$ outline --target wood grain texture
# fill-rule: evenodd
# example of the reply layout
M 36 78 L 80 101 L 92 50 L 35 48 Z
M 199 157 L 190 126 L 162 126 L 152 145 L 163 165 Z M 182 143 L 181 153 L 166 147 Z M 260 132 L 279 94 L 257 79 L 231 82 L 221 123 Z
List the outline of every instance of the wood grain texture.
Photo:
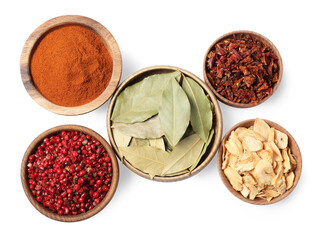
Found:
M 120 50 L 115 39 L 109 31 L 104 26 L 92 19 L 86 17 L 74 15 L 66 15 L 64 16 L 56 17 L 40 25 L 28 38 L 23 48 L 20 60 L 20 71 L 23 83 L 27 91 L 34 101 L 44 108 L 52 112 L 63 115 L 77 115 L 89 112 L 99 107 L 107 101 L 112 95 L 116 89 L 120 80 L 122 71 L 122 60 Z M 77 24 L 88 28 L 100 37 L 110 54 L 113 60 L 113 70 L 110 81 L 106 89 L 102 93 L 102 94 L 92 101 L 84 105 L 73 107 L 66 107 L 57 105 L 44 98 L 34 85 L 30 69 L 31 58 L 34 51 L 41 40 L 45 35 L 48 32 L 55 28 L 66 25 L 70 25 L 71 24 Z
M 48 217 L 52 219 L 64 222 L 71 222 L 80 221 L 91 217 L 99 212 L 109 203 L 113 196 L 116 190 L 118 184 L 119 174 L 119 169 L 117 159 L 111 147 L 105 139 L 97 133 L 90 129 L 82 126 L 74 125 L 62 125 L 50 129 L 44 132 L 34 139 L 27 149 L 23 157 L 21 165 L 21 173 L 20 171 L 22 185 L 25 193 L 27 197 L 31 203 L 39 212 Z M 87 212 L 76 215 L 58 215 L 57 213 L 53 213 L 49 208 L 45 207 L 40 203 L 36 199 L 29 188 L 27 168 L 28 161 L 28 157 L 36 151 L 36 149 L 41 143 L 43 139 L 50 136 L 55 135 L 63 130 L 74 131 L 79 131 L 84 133 L 90 135 L 99 141 L 107 151 L 111 159 L 113 170 L 112 180 L 110 188 L 103 200 L 95 207 Z
M 230 136 L 231 132 L 239 127 L 244 127 L 248 128 L 254 124 L 255 119 L 250 119 L 241 122 L 232 127 L 225 135 L 219 149 L 217 162 L 219 174 L 224 184 L 231 193 L 235 196 L 244 201 L 248 203 L 259 205 L 266 205 L 275 203 L 285 198 L 293 191 L 297 184 L 300 178 L 302 169 L 302 158 L 300 150 L 296 141 L 289 132 L 279 125 L 273 122 L 268 120 L 263 119 L 269 126 L 287 134 L 288 138 L 288 145 L 296 159 L 297 163 L 297 167 L 294 171 L 295 177 L 292 187 L 280 196 L 274 198 L 269 202 L 266 200 L 257 198 L 253 200 L 246 198 L 239 192 L 234 189 L 226 177 L 222 169 L 223 155 L 222 157 L 223 151 L 223 145 L 227 140 Z
M 272 95 L 276 90 L 279 86 L 282 78 L 283 70 L 283 64 L 281 56 L 278 50 L 274 44 L 267 38 L 260 34 L 252 31 L 242 30 L 238 30 L 240 31 L 235 31 L 224 34 L 213 42 L 208 49 L 205 55 L 203 65 L 203 71 L 204 79 L 207 84 L 213 92 L 218 99 L 222 102 L 232 107 L 245 108 L 253 107 L 261 104 L 271 97 Z M 242 33 L 251 35 L 257 39 L 263 42 L 265 45 L 270 47 L 275 55 L 276 55 L 278 59 L 279 71 L 279 79 L 277 83 L 273 87 L 271 95 L 268 96 L 263 99 L 255 105 L 248 104 L 242 103 L 236 103 L 232 101 L 229 100 L 218 93 L 213 87 L 210 81 L 207 76 L 207 56 L 209 53 L 214 47 L 220 41 L 230 37 L 235 34 L 235 35 L 242 34 Z
M 133 74 L 126 79 L 120 86 L 117 90 L 110 102 L 107 114 L 107 129 L 109 138 L 112 145 L 118 157 L 121 158 L 120 153 L 117 147 L 112 134 L 111 127 L 111 116 L 116 99 L 119 94 L 127 87 L 140 81 L 146 77 L 155 74 L 166 73 L 178 70 L 187 76 L 194 80 L 203 88 L 205 92 L 209 97 L 214 106 L 213 123 L 215 133 L 213 138 L 206 151 L 199 165 L 190 173 L 184 173 L 180 175 L 163 177 L 159 176 L 155 176 L 152 180 L 167 182 L 172 181 L 176 181 L 180 180 L 185 179 L 199 172 L 212 160 L 216 153 L 220 144 L 222 135 L 222 131 L 223 127 L 221 110 L 217 101 L 213 93 L 203 81 L 199 78 L 193 74 L 187 71 L 180 68 L 169 66 L 154 66 L 152 67 L 145 68 Z M 132 171 L 137 174 L 145 178 L 150 179 L 149 175 L 133 167 L 129 162 L 124 159 L 123 161 L 124 165 L 128 167 Z

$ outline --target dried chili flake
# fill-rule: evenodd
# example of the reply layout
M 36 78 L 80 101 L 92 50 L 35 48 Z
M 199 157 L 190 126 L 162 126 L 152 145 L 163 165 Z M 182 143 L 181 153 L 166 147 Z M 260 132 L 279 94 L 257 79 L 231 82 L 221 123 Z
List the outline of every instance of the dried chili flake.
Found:
M 265 45 L 263 42 L 248 34 L 236 34 L 217 43 L 209 53 L 207 56 L 206 72 L 207 76 L 213 87 L 218 93 L 229 100 L 234 102 L 255 105 L 263 99 L 272 93 L 272 90 L 275 84 L 279 79 L 279 73 L 278 60 L 276 56 L 272 51 L 269 46 Z

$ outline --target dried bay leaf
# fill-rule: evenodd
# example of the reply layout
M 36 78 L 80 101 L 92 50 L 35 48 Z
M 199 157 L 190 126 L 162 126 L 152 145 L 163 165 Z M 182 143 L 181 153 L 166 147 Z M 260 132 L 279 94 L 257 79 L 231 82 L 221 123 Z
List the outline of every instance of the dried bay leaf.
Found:
M 186 131 L 180 141 L 183 139 L 188 137 L 194 134 L 195 134 L 195 133 L 192 128 L 191 124 L 189 124 L 189 125 L 186 130 Z M 165 136 L 163 137 L 166 149 L 166 151 L 171 152 L 172 152 L 173 147 L 166 138 Z
M 120 151 L 128 162 L 133 166 L 141 171 L 149 174 L 151 179 L 156 175 L 161 175 L 166 164 L 168 158 L 170 154 L 168 152 L 149 146 L 133 146 L 129 147 L 120 147 L 119 149 Z
M 132 137 L 130 136 L 128 136 L 122 133 L 118 130 L 116 129 L 112 129 L 112 133 L 116 144 L 118 147 L 127 147 L 129 144 Z
M 149 139 L 149 142 L 150 146 L 160 149 L 164 151 L 166 150 L 165 145 L 163 138 L 157 138 L 155 139 Z
M 194 134 L 180 141 L 172 151 L 169 156 L 167 160 L 166 166 L 164 168 L 162 174 L 164 175 L 169 174 L 176 173 L 189 168 L 198 158 L 199 155 L 203 147 L 204 143 L 204 141 L 196 134 Z
M 116 129 L 123 133 L 124 134 L 137 138 L 147 139 L 154 138 L 159 138 L 163 135 L 162 128 L 161 128 L 159 115 L 156 115 L 156 116 L 149 119 L 143 122 L 133 123 L 134 124 L 118 123 L 113 123 L 112 127 L 110 128 Z
M 166 174 L 165 176 L 167 177 L 176 176 L 188 173 L 188 176 L 191 172 L 190 171 L 186 169 L 187 170 L 183 170 L 179 172 L 170 174 Z
M 191 124 L 190 123 L 186 130 L 182 138 L 182 139 L 187 137 L 195 133 L 192 128 Z
M 191 119 L 190 117 L 192 127 L 195 132 L 201 137 L 204 142 L 207 142 L 210 132 L 211 127 L 212 129 L 212 121 L 213 115 L 211 109 L 211 105 L 209 100 L 201 86 L 196 82 L 190 78 L 182 75 L 182 87 L 186 94 L 189 100 L 191 107 Z
M 132 140 L 129 146 L 150 146 L 150 143 L 148 139 L 132 138 Z
M 161 126 L 164 133 L 171 147 L 175 147 L 185 133 L 190 121 L 190 104 L 187 96 L 179 84 L 174 79 L 170 79 L 168 85 L 163 91 L 161 101 L 161 106 L 159 110 L 159 114 Z
M 142 122 L 157 114 L 159 110 L 159 105 L 162 95 L 163 90 L 166 88 L 168 83 L 172 80 L 177 83 L 175 79 L 180 79 L 182 74 L 178 71 L 169 73 L 163 74 L 157 74 L 149 76 L 143 79 L 143 80 L 124 89 L 118 96 L 115 103 L 112 114 L 111 119 L 113 122 L 124 123 L 131 123 Z
M 112 129 L 112 132 L 114 140 L 118 148 L 121 147 L 127 147 L 131 141 L 132 137 L 123 134 L 119 131 L 115 129 Z M 123 156 L 121 152 L 119 153 L 119 157 L 121 161 L 122 164 L 123 162 Z
M 202 150 L 198 158 L 189 169 L 191 171 L 196 168 L 202 157 L 205 153 L 208 147 L 211 142 L 212 139 L 214 135 L 214 129 L 211 129 L 209 137 L 207 141 L 204 145 Z
M 168 141 L 166 137 L 163 137 L 165 145 L 166 151 L 168 152 L 172 152 L 173 148 L 169 142 Z

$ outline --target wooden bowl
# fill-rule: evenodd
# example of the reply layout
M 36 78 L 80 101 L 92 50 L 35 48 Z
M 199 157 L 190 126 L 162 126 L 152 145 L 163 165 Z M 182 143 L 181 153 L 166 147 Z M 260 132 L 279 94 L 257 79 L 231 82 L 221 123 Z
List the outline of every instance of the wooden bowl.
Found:
M 34 139 L 27 149 L 23 157 L 21 168 L 21 180 L 24 191 L 27 197 L 31 203 L 39 212 L 48 217 L 52 219 L 64 222 L 71 222 L 80 221 L 91 217 L 99 212 L 109 203 L 113 196 L 116 190 L 118 182 L 119 176 L 119 172 L 118 163 L 115 155 L 111 147 L 105 139 L 97 133 L 90 129 L 82 126 L 74 125 L 62 125 L 50 129 L 44 132 Z M 57 134 L 63 130 L 68 131 L 77 131 L 82 132 L 91 136 L 98 140 L 106 150 L 110 156 L 113 169 L 112 181 L 109 190 L 106 195 L 100 203 L 92 209 L 84 213 L 76 215 L 58 215 L 57 213 L 53 213 L 49 208 L 45 207 L 40 203 L 36 199 L 32 193 L 29 187 L 27 168 L 28 161 L 28 157 L 35 152 L 38 146 L 40 145 L 44 138 L 52 136 Z
M 185 174 L 174 176 L 167 177 L 165 176 L 155 176 L 153 179 L 157 181 L 164 181 L 162 182 L 175 181 L 185 179 L 199 172 L 212 160 L 218 149 L 219 145 L 221 141 L 223 125 L 222 127 L 222 117 L 220 108 L 218 103 L 214 95 L 203 81 L 193 74 L 187 71 L 180 68 L 169 66 L 154 66 L 152 67 L 145 68 L 133 74 L 126 79 L 120 86 L 117 90 L 112 99 L 109 106 L 107 114 L 107 129 L 109 138 L 112 145 L 119 159 L 121 159 L 120 154 L 112 134 L 111 127 L 111 116 L 116 99 L 121 92 L 127 87 L 140 81 L 146 77 L 154 74 L 158 74 L 171 72 L 177 70 L 196 81 L 204 90 L 209 96 L 211 101 L 214 106 L 214 117 L 213 121 L 215 134 L 208 147 L 206 152 L 202 158 L 199 165 L 189 174 Z M 124 159 L 123 163 L 132 171 L 137 174 L 145 178 L 150 179 L 149 175 L 139 170 L 132 166 L 129 162 Z
M 262 35 L 258 33 L 251 31 L 243 30 L 239 30 L 241 31 L 235 31 L 227 33 L 223 35 L 214 41 L 208 49 L 205 55 L 203 65 L 203 71 L 204 79 L 207 84 L 214 93 L 219 100 L 224 103 L 230 106 L 241 108 L 247 108 L 256 106 L 262 103 L 271 97 L 272 95 L 276 90 L 280 84 L 282 78 L 283 70 L 283 64 L 281 56 L 279 52 L 273 43 L 268 39 Z M 242 103 L 236 103 L 232 101 L 229 100 L 223 96 L 218 93 L 213 87 L 210 81 L 207 76 L 207 56 L 209 53 L 214 47 L 220 41 L 230 37 L 233 35 L 237 35 L 239 34 L 247 34 L 251 35 L 262 42 L 271 49 L 273 53 L 277 56 L 278 60 L 279 70 L 279 79 L 278 81 L 273 87 L 272 93 L 268 96 L 263 99 L 255 105 Z
M 244 127 L 248 128 L 254 124 L 255 119 L 250 119 L 241 122 L 232 127 L 225 135 L 219 149 L 217 162 L 219 174 L 224 184 L 231 193 L 235 196 L 244 201 L 248 203 L 259 205 L 265 205 L 275 203 L 283 199 L 289 195 L 293 191 L 297 184 L 300 178 L 302 169 L 302 158 L 300 150 L 296 141 L 289 132 L 279 125 L 273 122 L 268 120 L 264 120 L 269 126 L 274 128 L 288 135 L 288 146 L 290 147 L 292 154 L 296 157 L 297 165 L 296 169 L 294 171 L 295 176 L 293 184 L 291 188 L 281 195 L 272 199 L 270 202 L 262 199 L 256 198 L 253 200 L 243 197 L 242 194 L 234 189 L 225 175 L 222 169 L 223 155 L 222 157 L 223 151 L 223 146 L 229 137 L 232 131 L 240 127 Z
M 120 50 L 114 38 L 108 30 L 104 26 L 92 19 L 86 17 L 74 15 L 66 15 L 64 16 L 56 17 L 40 25 L 28 38 L 23 48 L 20 61 L 20 70 L 23 83 L 27 91 L 34 101 L 35 101 L 44 108 L 52 112 L 63 115 L 77 115 L 89 112 L 97 108 L 103 104 L 109 99 L 116 89 L 120 80 L 122 71 L 122 62 Z M 83 26 L 94 32 L 103 41 L 113 60 L 113 70 L 109 84 L 100 96 L 88 103 L 80 106 L 72 107 L 67 107 L 54 104 L 48 100 L 38 91 L 33 82 L 30 68 L 31 58 L 37 46 L 44 36 L 50 31 L 55 28 L 67 25 L 74 25 L 74 24 Z

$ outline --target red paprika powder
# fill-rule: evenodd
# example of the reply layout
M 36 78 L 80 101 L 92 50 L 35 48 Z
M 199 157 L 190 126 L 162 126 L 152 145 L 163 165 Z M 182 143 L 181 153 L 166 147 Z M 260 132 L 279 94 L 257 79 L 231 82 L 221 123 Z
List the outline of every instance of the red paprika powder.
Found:
M 84 26 L 76 25 L 67 25 L 56 28 L 45 35 L 36 48 L 31 59 L 31 73 L 34 84 L 43 96 L 50 101 L 58 105 L 68 107 L 79 106 L 90 102 L 99 96 L 106 88 L 110 80 L 113 67 L 111 56 L 101 39 L 93 32 Z

